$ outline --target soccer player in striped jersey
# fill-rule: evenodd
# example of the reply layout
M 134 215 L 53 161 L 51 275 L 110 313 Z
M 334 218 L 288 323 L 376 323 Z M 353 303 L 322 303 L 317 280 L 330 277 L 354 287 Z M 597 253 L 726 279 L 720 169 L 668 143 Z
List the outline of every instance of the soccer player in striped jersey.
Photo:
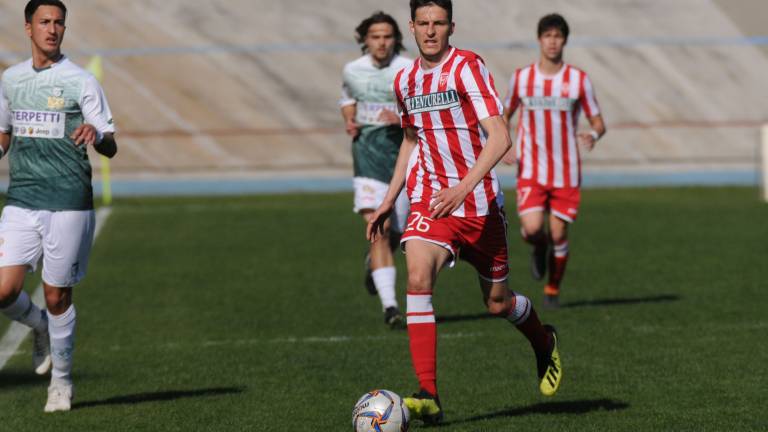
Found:
M 568 227 L 577 217 L 580 200 L 581 166 L 579 147 L 591 151 L 606 131 L 592 84 L 585 72 L 563 61 L 563 51 L 569 35 L 569 27 L 564 18 L 556 13 L 542 17 L 538 24 L 538 38 L 540 46 L 540 58 L 538 62 L 515 71 L 511 78 L 505 102 L 504 117 L 508 125 L 514 113 L 520 111 L 517 129 L 515 134 L 516 148 L 505 155 L 504 162 L 510 164 L 517 162 L 517 205 L 523 239 L 532 246 L 531 272 L 534 279 L 541 280 L 549 269 L 549 277 L 544 289 L 545 306 L 558 308 L 561 283 L 569 256 Z M 591 126 L 591 131 L 578 131 L 578 117 L 583 110 Z
M 437 390 L 436 357 L 437 329 L 432 300 L 437 275 L 444 266 L 452 266 L 459 257 L 468 262 L 476 269 L 481 290 L 489 312 L 506 319 L 522 332 L 529 341 L 535 353 L 540 392 L 551 397 L 558 389 L 562 375 L 556 334 L 551 326 L 542 325 L 529 299 L 508 289 L 506 226 L 503 211 L 503 196 L 493 168 L 512 145 L 502 116 L 503 108 L 494 87 L 493 80 L 482 59 L 475 53 L 451 47 L 448 40 L 454 29 L 451 0 L 410 0 L 411 16 L 410 28 L 420 52 L 419 58 L 396 75 L 394 87 L 405 133 L 394 174 L 385 198 L 374 214 L 368 227 L 368 237 L 375 241 L 392 210 L 397 196 L 405 184 L 411 203 L 411 213 L 401 241 L 404 245 L 408 270 L 407 318 L 411 357 L 420 387 L 419 392 L 404 400 L 412 415 L 428 423 L 437 423 L 444 417 Z M 504 370 L 504 360 L 487 366 Z
M 73 394 L 71 373 L 76 315 L 72 300 L 73 286 L 85 276 L 95 225 L 90 166 L 86 146 L 92 146 L 100 154 L 111 157 L 117 152 L 111 113 L 102 89 L 94 77 L 73 63 L 60 52 L 65 29 L 66 7 L 58 0 L 30 0 L 25 9 L 25 28 L 32 44 L 32 58 L 9 68 L 3 73 L 0 88 L 0 156 L 9 153 L 10 182 L 0 222 L 0 311 L 11 319 L 31 327 L 35 336 L 33 354 L 37 373 L 42 375 L 52 369 L 45 412 L 70 411 Z M 42 276 L 47 312 L 35 305 L 23 288 L 26 272 L 33 272 L 42 256 Z
M 343 72 L 342 96 L 339 103 L 347 132 L 353 139 L 352 146 L 354 177 L 354 211 L 361 214 L 367 222 L 375 209 L 380 205 L 392 176 L 403 135 L 395 104 L 392 85 L 396 72 L 413 61 L 399 55 L 403 47 L 402 36 L 396 21 L 389 15 L 379 11 L 362 21 L 356 29 L 358 42 L 362 45 L 363 56 L 345 65 Z M 398 237 L 393 231 L 402 232 L 408 212 L 408 198 L 402 195 L 398 200 L 392 219 L 385 225 L 384 235 L 371 244 L 366 261 L 366 286 L 371 294 L 378 294 L 384 313 L 384 322 L 392 328 L 405 328 L 405 318 L 399 310 L 396 298 L 396 270 L 390 240 L 390 236 L 396 241 Z

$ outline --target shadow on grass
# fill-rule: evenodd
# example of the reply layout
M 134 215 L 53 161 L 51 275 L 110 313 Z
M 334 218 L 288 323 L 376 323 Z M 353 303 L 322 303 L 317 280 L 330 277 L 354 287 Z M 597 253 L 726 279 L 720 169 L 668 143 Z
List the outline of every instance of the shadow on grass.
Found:
M 50 377 L 46 376 L 38 376 L 32 370 L 24 372 L 11 370 L 0 372 L 0 389 L 15 387 L 38 386 L 46 386 L 50 380 Z
M 578 415 L 600 410 L 609 411 L 615 411 L 627 409 L 630 405 L 626 402 L 609 399 L 597 399 L 593 400 L 580 400 L 539 403 L 525 407 L 511 408 L 490 413 L 452 421 L 440 423 L 443 425 L 460 424 L 506 417 L 516 417 L 534 414 L 573 414 Z
M 474 321 L 488 319 L 499 319 L 497 317 L 486 312 L 487 313 L 469 314 L 445 315 L 437 315 L 436 318 L 437 323 L 459 322 L 464 321 Z
M 681 296 L 674 294 L 660 294 L 662 295 L 632 298 L 612 298 L 588 300 L 576 301 L 561 303 L 560 308 L 596 307 L 605 306 L 617 306 L 650 303 L 672 302 L 681 300 Z M 446 315 L 437 315 L 435 320 L 439 323 L 444 323 L 468 321 L 475 321 L 489 319 L 498 319 L 499 318 L 486 312 L 487 313 Z
M 122 405 L 132 405 L 144 403 L 174 401 L 180 399 L 218 396 L 223 395 L 238 394 L 245 391 L 246 387 L 223 387 L 219 388 L 212 388 L 182 391 L 166 391 L 147 393 L 143 393 L 113 397 L 101 400 L 78 402 L 74 403 L 72 409 L 81 409 L 101 406 Z
M 682 298 L 678 295 L 670 294 L 663 294 L 654 296 L 631 298 L 617 298 L 601 299 L 577 301 L 561 303 L 560 307 L 563 308 L 587 307 L 606 306 L 616 306 L 637 304 L 646 303 L 657 303 L 678 301 Z

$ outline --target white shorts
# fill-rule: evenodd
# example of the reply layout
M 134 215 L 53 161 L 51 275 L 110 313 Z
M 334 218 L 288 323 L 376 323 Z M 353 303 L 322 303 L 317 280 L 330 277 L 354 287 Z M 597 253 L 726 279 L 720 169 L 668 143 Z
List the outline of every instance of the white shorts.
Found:
M 42 279 L 46 284 L 57 287 L 71 287 L 80 281 L 85 275 L 95 227 L 95 214 L 93 210 L 73 211 L 30 210 L 13 206 L 5 206 L 0 217 L 0 267 L 23 265 L 29 266 L 29 272 L 34 272 L 42 255 L 43 261 Z
M 353 211 L 359 213 L 364 210 L 376 210 L 381 204 L 387 192 L 389 184 L 374 179 L 362 177 L 353 177 L 354 197 L 354 206 Z M 404 189 L 398 197 L 395 203 L 395 207 L 391 219 L 393 229 L 401 233 L 404 231 L 409 211 L 409 202 Z

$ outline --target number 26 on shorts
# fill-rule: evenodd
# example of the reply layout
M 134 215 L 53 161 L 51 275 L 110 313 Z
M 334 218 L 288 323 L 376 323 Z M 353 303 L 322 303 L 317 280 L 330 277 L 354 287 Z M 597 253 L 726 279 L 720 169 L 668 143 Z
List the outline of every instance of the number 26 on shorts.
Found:
M 410 220 L 406 228 L 406 231 L 416 230 L 420 232 L 427 232 L 431 229 L 430 223 L 433 219 L 423 215 L 419 212 L 415 211 L 411 213 Z

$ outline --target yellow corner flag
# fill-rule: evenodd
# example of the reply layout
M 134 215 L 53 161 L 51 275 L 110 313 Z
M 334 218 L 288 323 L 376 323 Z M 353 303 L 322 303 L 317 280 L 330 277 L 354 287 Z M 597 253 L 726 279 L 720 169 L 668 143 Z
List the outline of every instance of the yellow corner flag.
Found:
M 100 82 L 103 80 L 103 71 L 102 60 L 101 56 L 95 55 L 97 56 L 93 56 L 86 67 L 89 72 L 94 75 L 96 79 Z
M 109 158 L 101 156 L 102 195 L 102 202 L 105 207 L 111 205 L 112 200 L 110 174 L 110 163 Z M 103 76 L 102 56 L 97 55 L 92 57 L 86 67 L 87 70 L 100 82 L 102 82 Z

